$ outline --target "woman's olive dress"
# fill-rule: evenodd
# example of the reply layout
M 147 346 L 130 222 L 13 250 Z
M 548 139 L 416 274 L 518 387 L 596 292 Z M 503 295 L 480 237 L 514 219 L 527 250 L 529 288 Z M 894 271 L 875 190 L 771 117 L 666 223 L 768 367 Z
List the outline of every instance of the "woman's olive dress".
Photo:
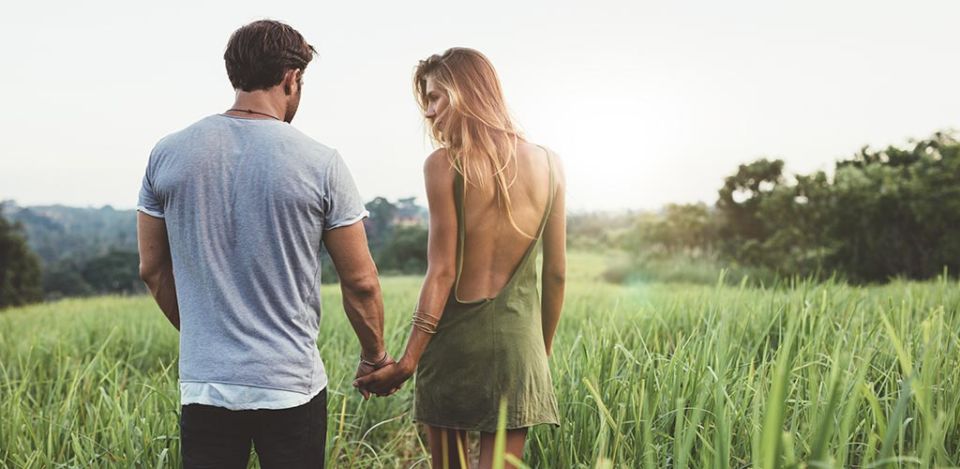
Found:
M 537 286 L 536 255 L 553 203 L 555 188 L 553 169 L 551 164 L 548 202 L 535 239 L 531 243 L 509 281 L 495 297 L 471 302 L 458 301 L 457 294 L 462 268 L 465 235 L 464 196 L 464 180 L 458 171 L 454 186 L 458 220 L 457 270 L 456 279 L 438 326 L 438 331 L 425 349 L 417 369 L 415 391 L 415 420 L 428 425 L 456 429 L 489 432 L 496 432 L 500 402 L 505 399 L 507 407 L 506 429 L 530 427 L 539 424 L 559 425 L 558 410 L 546 354 L 541 319 L 541 304 Z

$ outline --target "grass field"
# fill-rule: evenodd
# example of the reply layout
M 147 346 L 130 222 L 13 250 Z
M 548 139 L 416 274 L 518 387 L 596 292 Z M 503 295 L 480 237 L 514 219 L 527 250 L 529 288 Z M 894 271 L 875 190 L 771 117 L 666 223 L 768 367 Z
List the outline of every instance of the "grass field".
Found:
M 563 424 L 559 429 L 539 428 L 530 434 L 524 462 L 531 467 L 953 467 L 960 465 L 960 286 L 954 281 L 900 282 L 874 287 L 800 283 L 790 288 L 767 289 L 669 284 L 610 285 L 594 280 L 604 262 L 596 256 L 577 255 L 571 265 L 567 299 L 551 363 Z M 148 297 L 103 297 L 57 302 L 0 312 L 0 467 L 178 467 L 177 334 Z M 330 377 L 328 455 L 329 467 L 428 467 L 426 448 L 410 418 L 412 385 L 388 399 L 362 400 L 350 386 L 358 347 L 340 307 L 337 288 L 324 287 L 324 313 L 319 344 Z M 389 348 L 399 355 L 420 283 L 414 278 L 384 278 Z

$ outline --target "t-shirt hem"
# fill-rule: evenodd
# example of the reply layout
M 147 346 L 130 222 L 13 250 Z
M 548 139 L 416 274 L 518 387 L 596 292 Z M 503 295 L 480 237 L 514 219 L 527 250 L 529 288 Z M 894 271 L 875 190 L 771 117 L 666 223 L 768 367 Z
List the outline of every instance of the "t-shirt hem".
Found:
M 337 221 L 332 223 L 324 228 L 325 230 L 329 230 L 342 227 L 351 225 L 360 221 L 368 217 L 370 213 L 366 210 L 363 210 L 359 215 L 349 218 L 342 220 Z
M 156 211 L 154 210 L 147 209 L 146 207 L 142 206 L 137 206 L 136 209 L 141 212 L 145 214 L 155 218 L 164 219 L 164 214 Z

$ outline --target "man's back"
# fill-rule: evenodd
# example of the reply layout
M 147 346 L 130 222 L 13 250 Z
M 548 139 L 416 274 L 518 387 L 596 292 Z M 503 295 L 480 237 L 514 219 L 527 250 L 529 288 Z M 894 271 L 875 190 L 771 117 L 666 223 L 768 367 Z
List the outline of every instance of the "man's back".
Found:
M 379 282 L 361 220 L 367 213 L 348 171 L 337 152 L 310 139 L 289 125 L 300 106 L 304 71 L 317 52 L 296 29 L 276 20 L 258 20 L 238 28 L 230 37 L 222 58 L 235 95 L 233 104 L 221 115 L 213 115 L 161 140 L 152 151 L 139 197 L 137 227 L 140 276 L 171 325 L 180 331 L 180 450 L 184 468 L 217 467 L 245 468 L 253 446 L 264 469 L 323 468 L 327 422 L 327 380 L 316 344 L 320 314 L 320 247 L 325 244 L 339 277 L 344 309 L 360 345 L 358 377 L 394 363 L 383 345 L 383 305 Z
M 367 214 L 341 157 L 335 151 L 312 140 L 288 124 L 272 120 L 213 115 L 161 140 L 152 152 L 140 196 L 140 211 L 165 219 L 176 282 L 181 324 L 180 382 L 185 383 L 220 383 L 310 393 L 326 385 L 326 378 L 316 345 L 320 310 L 320 248 L 323 231 L 354 223 Z

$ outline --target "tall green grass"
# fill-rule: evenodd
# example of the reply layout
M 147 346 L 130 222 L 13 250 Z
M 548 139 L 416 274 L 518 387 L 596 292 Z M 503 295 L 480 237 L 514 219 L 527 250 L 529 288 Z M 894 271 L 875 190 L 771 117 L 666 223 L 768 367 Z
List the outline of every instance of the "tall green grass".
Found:
M 960 285 L 948 280 L 869 287 L 805 283 L 769 290 L 741 287 L 644 284 L 617 286 L 592 280 L 602 267 L 594 258 L 572 265 L 566 304 L 551 363 L 562 419 L 561 428 L 536 428 L 530 433 L 523 464 L 532 467 L 568 468 L 621 467 L 945 467 L 960 465 Z M 0 313 L 0 467 L 178 467 L 177 336 L 149 297 L 104 297 L 31 306 Z M 340 307 L 336 287 L 324 287 L 324 313 L 319 344 L 330 377 L 328 455 L 331 467 L 429 467 L 425 440 L 411 422 L 412 385 L 392 397 L 363 401 L 351 386 L 358 347 Z M 416 278 L 384 278 L 388 346 L 399 354 L 419 285 Z

